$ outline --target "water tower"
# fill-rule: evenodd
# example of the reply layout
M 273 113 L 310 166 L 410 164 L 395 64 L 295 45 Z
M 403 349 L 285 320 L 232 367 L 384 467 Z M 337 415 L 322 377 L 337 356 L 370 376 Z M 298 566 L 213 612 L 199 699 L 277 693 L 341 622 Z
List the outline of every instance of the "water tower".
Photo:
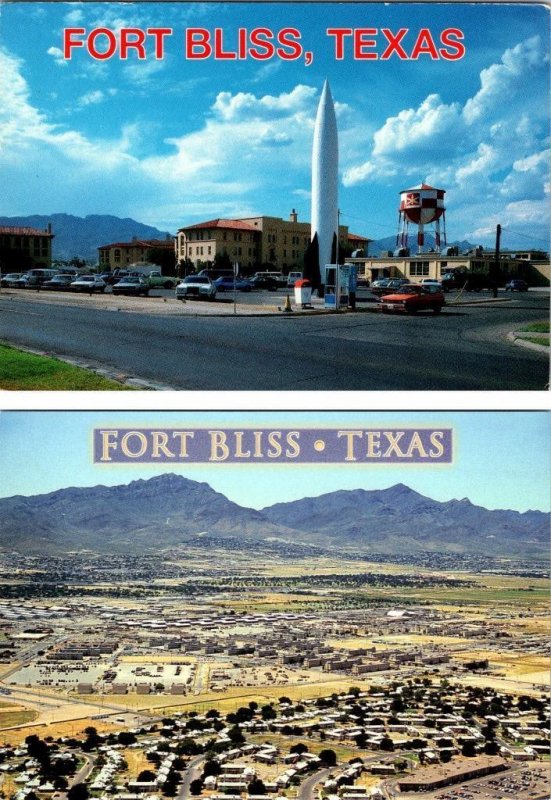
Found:
M 425 183 L 420 185 L 400 192 L 399 221 L 399 228 L 396 243 L 396 248 L 408 248 L 408 240 L 409 224 L 411 223 L 417 226 L 418 254 L 423 252 L 425 225 L 434 224 L 436 251 L 440 253 L 441 241 L 446 245 L 445 222 L 445 211 L 444 200 L 445 190 L 435 188 Z M 443 223 L 442 239 L 441 237 L 440 219 Z

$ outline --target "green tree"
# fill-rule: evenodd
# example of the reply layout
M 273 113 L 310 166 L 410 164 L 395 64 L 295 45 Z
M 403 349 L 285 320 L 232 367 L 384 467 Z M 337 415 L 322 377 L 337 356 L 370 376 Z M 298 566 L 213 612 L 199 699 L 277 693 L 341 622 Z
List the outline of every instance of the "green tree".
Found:
M 233 265 L 227 251 L 223 250 L 225 251 L 215 253 L 213 262 L 213 266 L 217 269 L 231 269 Z
M 476 751 L 475 744 L 471 741 L 466 741 L 463 745 L 461 753 L 465 757 L 473 757 L 476 755 Z
M 221 766 L 218 760 L 213 759 L 205 761 L 202 775 L 203 779 L 209 776 L 218 776 L 221 772 Z
M 146 783 L 156 781 L 156 775 L 153 771 L 145 769 L 140 772 L 137 777 L 137 781 Z
M 319 757 L 324 766 L 328 767 L 332 767 L 336 765 L 337 761 L 337 757 L 335 751 L 331 749 L 325 749 L 319 752 Z
M 277 718 L 277 713 L 274 708 L 270 705 L 264 705 L 261 709 L 261 715 L 262 719 L 266 721 Z
M 256 778 L 250 782 L 248 786 L 248 791 L 249 795 L 264 795 L 266 792 L 266 788 L 264 783 L 261 779 Z
M 190 791 L 192 795 L 196 796 L 202 793 L 203 785 L 203 781 L 199 778 L 192 781 L 189 786 Z
M 67 800 L 88 800 L 89 795 L 89 791 L 87 786 L 83 783 L 78 783 L 69 788 L 67 795 Z
M 228 736 L 233 745 L 237 745 L 242 744 L 246 741 L 241 730 L 238 725 L 234 725 L 228 732 Z

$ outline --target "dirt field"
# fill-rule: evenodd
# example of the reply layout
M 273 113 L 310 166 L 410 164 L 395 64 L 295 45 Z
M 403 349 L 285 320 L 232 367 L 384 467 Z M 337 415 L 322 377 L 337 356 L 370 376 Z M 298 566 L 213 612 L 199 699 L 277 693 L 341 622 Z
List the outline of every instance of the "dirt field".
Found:
M 456 654 L 455 659 L 462 661 L 469 661 L 475 659 L 488 659 L 491 666 L 504 673 L 503 678 L 534 684 L 550 683 L 550 661 L 547 656 L 533 655 L 525 655 L 521 653 L 497 653 L 493 651 L 481 650 L 472 650 Z

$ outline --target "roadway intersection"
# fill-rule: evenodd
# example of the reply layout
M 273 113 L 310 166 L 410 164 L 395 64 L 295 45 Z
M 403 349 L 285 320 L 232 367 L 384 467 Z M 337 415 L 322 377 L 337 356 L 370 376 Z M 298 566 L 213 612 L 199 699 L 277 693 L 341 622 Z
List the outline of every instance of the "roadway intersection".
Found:
M 516 295 L 506 301 L 447 306 L 439 316 L 428 313 L 407 316 L 367 313 L 360 303 L 358 312 L 330 315 L 311 315 L 275 313 L 250 316 L 212 313 L 216 304 L 195 302 L 176 307 L 172 295 L 166 299 L 166 312 L 148 313 L 142 299 L 133 313 L 134 298 L 121 298 L 117 308 L 102 308 L 94 298 L 79 298 L 78 306 L 68 300 L 51 302 L 49 297 L 21 292 L 0 295 L 0 340 L 57 355 L 83 360 L 93 367 L 107 367 L 118 377 L 134 376 L 181 390 L 545 390 L 549 380 L 548 354 L 517 347 L 507 340 L 507 333 L 527 323 L 549 318 L 549 293 L 545 291 Z

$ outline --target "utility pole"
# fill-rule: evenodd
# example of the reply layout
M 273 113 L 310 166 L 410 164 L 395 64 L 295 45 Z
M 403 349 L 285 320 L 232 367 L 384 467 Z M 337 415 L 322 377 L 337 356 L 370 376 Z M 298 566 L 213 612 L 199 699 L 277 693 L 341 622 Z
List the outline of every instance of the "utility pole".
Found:
M 501 226 L 499 223 L 496 228 L 495 258 L 491 275 L 491 284 L 493 291 L 493 297 L 497 299 L 498 289 L 498 277 L 500 273 L 500 248 L 501 230 Z

